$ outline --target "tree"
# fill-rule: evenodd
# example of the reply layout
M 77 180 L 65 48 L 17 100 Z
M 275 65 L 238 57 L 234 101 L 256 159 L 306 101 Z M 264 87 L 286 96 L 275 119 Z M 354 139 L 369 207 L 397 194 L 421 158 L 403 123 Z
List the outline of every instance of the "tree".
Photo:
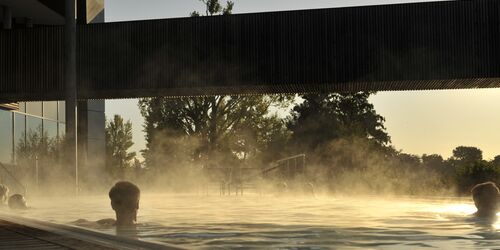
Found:
M 124 169 L 130 166 L 130 162 L 136 156 L 136 152 L 127 152 L 133 144 L 132 137 L 132 123 L 128 121 L 124 123 L 123 118 L 119 115 L 115 115 L 112 120 L 107 121 L 106 124 L 105 134 L 106 136 L 106 153 L 107 157 L 106 161 L 108 170 L 112 175 L 118 173 L 122 174 Z
M 295 153 L 306 153 L 311 172 L 316 180 L 325 182 L 333 189 L 349 188 L 353 185 L 365 185 L 375 190 L 379 185 L 368 177 L 375 172 L 388 177 L 386 166 L 388 157 L 398 155 L 393 148 L 388 146 L 390 139 L 383 124 L 384 118 L 376 113 L 372 104 L 368 103 L 369 92 L 354 93 L 309 94 L 300 96 L 304 101 L 294 107 L 291 118 L 288 123 L 288 127 L 292 133 L 290 144 L 290 150 Z M 356 183 L 351 182 L 354 176 L 359 177 Z
M 483 161 L 476 161 L 476 162 L 466 165 L 457 170 L 457 184 L 458 188 L 461 193 L 468 193 L 474 185 L 484 182 L 489 181 L 496 182 L 500 181 L 500 168 L 494 166 L 490 163 Z
M 19 167 L 16 172 L 23 179 L 29 182 L 37 180 L 41 183 L 52 180 L 51 175 L 58 172 L 61 176 L 63 170 L 59 161 L 63 158 L 60 154 L 63 143 L 63 138 L 50 138 L 47 131 L 41 125 L 36 128 L 23 133 L 20 140 L 16 144 L 15 152 L 16 162 Z M 38 164 L 38 170 L 35 169 Z
M 471 164 L 475 162 L 480 161 L 483 159 L 481 150 L 475 147 L 459 146 L 453 150 L 453 157 L 456 162 L 460 165 L 466 165 Z
M 212 16 L 218 14 L 228 15 L 231 14 L 234 6 L 234 2 L 230 1 L 226 1 L 226 6 L 224 7 L 220 4 L 219 0 L 200 0 L 205 6 L 206 11 L 205 11 L 207 16 Z M 190 14 L 193 18 L 194 17 L 200 16 L 200 12 L 194 11 Z
M 205 165 L 218 165 L 224 163 L 232 165 L 239 161 L 245 160 L 268 159 L 265 155 L 269 153 L 268 148 L 283 148 L 283 145 L 278 146 L 276 142 L 285 143 L 287 136 L 286 127 L 283 121 L 270 113 L 271 107 L 289 103 L 290 98 L 285 96 L 264 96 L 216 96 L 172 98 L 149 98 L 140 100 L 139 105 L 142 114 L 145 118 L 146 149 L 142 152 L 148 167 L 154 166 L 166 168 L 193 163 L 201 163 Z M 229 0 L 224 7 L 218 0 L 199 0 L 205 4 L 206 9 L 205 14 L 211 16 L 219 14 L 230 15 L 235 4 Z M 191 16 L 200 16 L 200 12 L 191 12 Z
M 372 104 L 368 102 L 369 92 L 359 92 L 355 93 L 343 93 L 303 95 L 304 102 L 293 109 L 293 119 L 289 122 L 289 127 L 293 133 L 293 142 L 301 148 L 305 148 L 312 149 L 316 147 L 322 147 L 324 144 L 336 139 L 349 137 L 366 138 L 382 146 L 386 145 L 390 142 L 390 138 L 386 131 L 383 124 L 384 118 L 376 113 Z
M 493 160 L 491 162 L 493 166 L 500 167 L 500 155 L 496 155 L 498 156 L 495 156 Z
M 399 161 L 401 165 L 405 167 L 414 169 L 418 167 L 421 163 L 421 160 L 419 156 L 410 154 L 402 153 L 400 153 L 397 155 L 398 163 Z
M 263 151 L 277 135 L 286 136 L 284 123 L 274 115 L 270 114 L 270 107 L 280 105 L 288 98 L 280 96 L 215 96 L 209 97 L 157 98 L 141 99 L 139 105 L 142 114 L 145 118 L 145 126 L 147 149 L 143 152 L 148 166 L 160 165 L 160 162 L 154 162 L 158 155 L 169 154 L 169 159 L 179 162 L 184 161 L 202 161 L 206 164 L 216 164 L 227 160 L 247 159 Z M 161 156 L 157 161 L 166 161 L 165 157 Z
M 444 160 L 442 156 L 437 154 L 430 154 L 432 155 L 423 154 L 421 158 L 424 166 L 430 169 L 438 170 L 443 168 L 444 164 Z

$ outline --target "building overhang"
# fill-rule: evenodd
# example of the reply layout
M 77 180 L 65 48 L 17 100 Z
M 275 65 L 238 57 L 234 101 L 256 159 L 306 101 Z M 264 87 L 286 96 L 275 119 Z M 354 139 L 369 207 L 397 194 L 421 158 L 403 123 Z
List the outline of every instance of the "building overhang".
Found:
M 9 6 L 12 11 L 12 17 L 15 19 L 26 18 L 30 18 L 34 24 L 43 25 L 64 25 L 64 17 L 63 12 L 57 12 L 60 10 L 64 10 L 64 1 L 60 0 L 0 0 L 0 6 Z M 3 19 L 3 14 L 0 10 L 0 21 L 2 17 Z
M 83 25 L 77 28 L 78 99 L 135 98 L 139 97 L 259 94 L 310 92 L 412 90 L 500 87 L 500 2 L 496 0 L 477 0 L 473 1 L 451 1 L 294 11 L 191 18 L 183 18 Z M 41 27 L 29 30 L 0 31 L 0 98 L 12 100 L 51 100 L 64 99 L 62 38 L 64 33 L 61 27 Z

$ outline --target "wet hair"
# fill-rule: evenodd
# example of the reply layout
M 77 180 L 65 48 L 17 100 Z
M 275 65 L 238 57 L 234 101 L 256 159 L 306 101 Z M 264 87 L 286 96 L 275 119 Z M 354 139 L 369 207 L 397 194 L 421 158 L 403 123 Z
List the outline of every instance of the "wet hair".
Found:
M 492 214 L 496 213 L 499 207 L 500 199 L 500 191 L 496 184 L 492 182 L 487 182 L 478 184 L 473 187 L 471 191 L 474 202 L 478 210 L 478 214 Z
M 9 208 L 14 209 L 25 209 L 27 208 L 25 199 L 24 198 L 21 194 L 15 194 L 11 196 L 10 197 L 8 200 L 8 204 Z
M 496 184 L 492 182 L 486 182 L 484 183 L 478 184 L 473 187 L 471 191 L 473 198 L 475 199 L 481 196 L 482 197 L 486 196 L 498 199 L 500 199 L 500 191 Z
M 109 197 L 113 205 L 113 206 L 126 207 L 136 208 L 137 203 L 140 197 L 140 189 L 134 184 L 130 182 L 124 181 L 120 181 L 115 184 L 109 191 Z

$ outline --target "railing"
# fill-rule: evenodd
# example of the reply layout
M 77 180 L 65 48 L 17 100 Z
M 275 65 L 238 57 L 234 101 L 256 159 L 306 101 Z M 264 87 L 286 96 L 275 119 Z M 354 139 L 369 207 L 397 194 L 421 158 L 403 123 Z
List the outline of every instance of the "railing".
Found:
M 265 169 L 261 172 L 263 175 L 268 173 L 274 170 L 281 169 L 286 169 L 288 174 L 288 175 L 292 175 L 298 172 L 304 172 L 305 170 L 306 156 L 305 154 L 298 154 L 300 155 L 296 155 L 278 160 L 273 163 L 270 167 Z
M 292 179 L 301 174 L 305 174 L 306 162 L 306 155 L 304 154 L 295 155 L 272 162 L 270 167 L 264 169 L 248 168 L 241 168 L 237 169 L 231 168 L 222 168 L 218 167 L 205 169 L 209 171 L 218 171 L 221 176 L 219 186 L 220 195 L 231 195 L 232 189 L 237 194 L 239 193 L 243 195 L 244 184 L 251 182 L 257 178 L 262 177 L 275 170 L 281 171 L 280 173 L 283 178 Z M 251 170 L 256 171 L 256 173 L 243 175 L 242 170 Z
M 7 174 L 18 186 L 19 187 L 23 190 L 23 195 L 26 196 L 27 192 L 27 187 L 20 182 L 6 166 L 0 162 L 0 168 L 4 170 Z

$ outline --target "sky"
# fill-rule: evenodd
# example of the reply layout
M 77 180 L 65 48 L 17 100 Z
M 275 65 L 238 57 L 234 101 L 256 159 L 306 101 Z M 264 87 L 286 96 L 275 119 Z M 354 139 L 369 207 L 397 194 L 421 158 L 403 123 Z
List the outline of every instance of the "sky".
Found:
M 404 91 L 380 92 L 369 99 L 375 106 L 376 111 L 386 118 L 385 125 L 395 148 L 404 152 L 419 155 L 436 153 L 447 157 L 451 156 L 453 149 L 458 146 L 474 146 L 483 150 L 484 159 L 490 159 L 500 154 L 500 89 L 493 89 L 418 91 Z M 197 0 L 105 0 L 106 14 L 106 22 L 184 17 L 194 10 L 204 12 L 203 4 Z M 304 9 L 338 7 L 416 2 L 424 1 L 365 0 L 235 0 L 234 13 L 245 13 Z M 144 134 L 142 125 L 144 120 L 140 114 L 136 99 L 125 100 L 106 100 L 106 114 L 108 119 L 116 113 L 133 122 L 133 135 L 134 145 L 130 150 L 138 152 L 145 148 Z

